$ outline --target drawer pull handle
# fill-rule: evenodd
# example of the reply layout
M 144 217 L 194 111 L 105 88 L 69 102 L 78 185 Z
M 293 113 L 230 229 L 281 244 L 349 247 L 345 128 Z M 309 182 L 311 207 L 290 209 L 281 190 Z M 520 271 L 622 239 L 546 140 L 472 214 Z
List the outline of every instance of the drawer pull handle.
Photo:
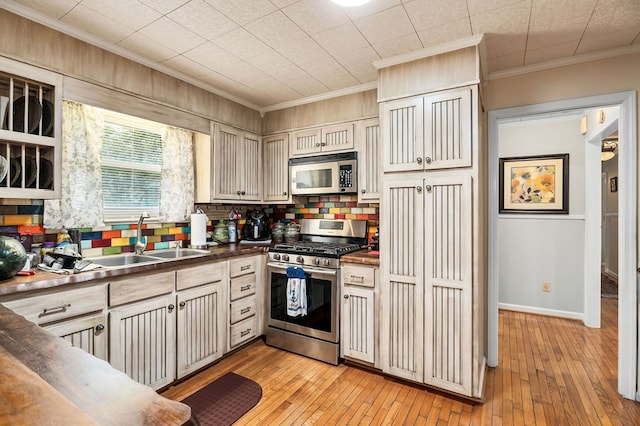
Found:
M 251 289 L 252 287 L 252 286 L 250 283 L 249 285 L 241 286 L 240 291 L 246 291 Z
M 249 334 L 250 334 L 252 329 L 250 327 L 249 329 L 242 331 L 241 330 L 240 337 L 243 337 Z
M 251 267 L 251 265 L 245 265 L 240 267 L 240 271 L 244 271 L 250 269 Z
M 39 316 L 40 317 L 51 314 L 57 313 L 66 312 L 67 308 L 71 308 L 71 304 L 66 303 L 68 304 L 62 304 L 62 305 L 49 308 L 44 308 L 42 312 Z
M 364 282 L 364 276 L 352 275 L 350 275 L 351 278 L 355 280 L 358 280 Z
M 241 315 L 242 314 L 245 314 L 251 311 L 251 307 L 247 307 L 240 310 Z

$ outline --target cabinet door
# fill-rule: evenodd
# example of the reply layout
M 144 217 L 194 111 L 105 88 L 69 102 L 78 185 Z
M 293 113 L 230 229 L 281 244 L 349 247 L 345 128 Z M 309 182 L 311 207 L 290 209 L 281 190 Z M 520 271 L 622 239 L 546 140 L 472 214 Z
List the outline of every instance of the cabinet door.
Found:
M 424 306 L 425 318 L 425 383 L 466 395 L 471 395 L 473 342 L 472 337 L 472 226 L 472 198 L 471 189 L 472 181 L 470 176 L 454 176 L 450 177 L 431 177 L 426 180 L 425 193 L 425 302 Z
M 322 152 L 336 151 L 341 150 L 350 150 L 354 148 L 354 133 L 353 129 L 354 127 L 353 123 L 346 123 L 348 124 L 343 124 L 325 127 L 321 129 L 321 140 L 320 147 Z
M 384 172 L 405 171 L 423 170 L 424 145 L 423 132 L 423 121 L 424 117 L 422 96 L 382 103 L 382 120 L 381 125 L 383 168 Z
M 222 293 L 222 286 L 220 282 L 195 288 L 178 293 L 177 300 L 178 304 L 177 319 L 177 377 L 181 378 L 214 361 L 222 356 L 225 341 L 224 300 Z
M 220 199 L 237 200 L 240 196 L 240 172 L 237 167 L 238 157 L 242 155 L 241 139 L 240 132 L 236 129 L 222 125 L 216 125 L 214 128 L 214 158 L 213 162 L 214 180 L 214 199 Z
M 263 158 L 264 170 L 264 182 L 263 197 L 264 201 L 275 202 L 286 202 L 290 201 L 288 160 L 289 156 L 289 142 L 287 133 L 263 138 L 264 160 Z
M 77 347 L 94 356 L 107 361 L 107 340 L 108 333 L 106 327 L 106 314 L 102 313 L 100 314 L 80 318 L 53 325 L 44 327 L 45 329 L 69 342 L 72 346 Z
M 296 156 L 320 152 L 321 146 L 321 133 L 320 129 L 312 129 L 308 130 L 304 130 L 293 132 L 291 133 L 290 142 L 290 156 Z
M 380 349 L 381 367 L 385 373 L 419 382 L 423 381 L 423 261 L 423 223 L 424 195 L 422 189 L 423 179 L 394 175 L 384 182 L 384 201 L 381 222 L 382 258 L 387 260 L 382 264 L 381 295 L 381 334 Z
M 112 366 L 123 372 L 136 381 L 154 389 L 158 389 L 169 384 L 174 381 L 176 364 L 175 351 L 175 333 L 176 323 L 174 314 L 175 308 L 175 296 L 169 295 L 160 298 L 133 304 L 112 310 L 109 315 L 110 341 L 109 360 Z
M 342 355 L 371 363 L 375 362 L 374 345 L 375 341 L 374 314 L 375 310 L 374 299 L 374 290 L 371 288 L 362 288 L 351 286 L 343 286 L 342 295 L 343 293 L 341 316 L 341 339 Z
M 374 201 L 379 202 L 380 198 L 380 188 L 379 184 L 381 171 L 380 132 L 379 119 L 374 119 L 360 122 L 356 133 L 358 142 L 358 154 L 359 158 L 358 165 L 359 168 L 358 173 L 359 177 L 358 186 L 360 190 L 358 197 L 360 202 L 369 202 Z
M 472 142 L 471 129 L 471 88 L 467 87 L 429 95 L 424 98 L 425 128 L 425 154 L 424 163 L 426 169 L 439 169 L 471 166 L 471 146 Z
M 247 132 L 241 133 L 241 152 L 236 154 L 236 167 L 240 177 L 239 182 L 240 199 L 245 200 L 260 201 L 262 197 L 262 160 L 261 137 Z

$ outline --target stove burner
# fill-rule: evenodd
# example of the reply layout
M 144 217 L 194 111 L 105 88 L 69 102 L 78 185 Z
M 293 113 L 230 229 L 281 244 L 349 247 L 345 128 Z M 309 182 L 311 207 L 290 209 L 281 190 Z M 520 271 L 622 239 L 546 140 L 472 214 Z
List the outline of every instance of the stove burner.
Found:
M 303 253 L 315 255 L 322 255 L 333 256 L 345 254 L 359 250 L 360 246 L 357 244 L 348 244 L 306 241 L 300 241 L 293 243 L 284 243 L 278 244 L 270 251 L 279 251 L 293 253 Z

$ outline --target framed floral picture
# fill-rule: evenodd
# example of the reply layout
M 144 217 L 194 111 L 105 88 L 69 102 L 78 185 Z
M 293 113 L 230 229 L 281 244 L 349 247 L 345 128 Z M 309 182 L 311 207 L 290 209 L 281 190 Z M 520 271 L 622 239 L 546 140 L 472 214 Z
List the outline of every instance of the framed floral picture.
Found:
M 499 213 L 508 213 L 569 214 L 569 153 L 563 154 L 523 157 L 499 158 Z

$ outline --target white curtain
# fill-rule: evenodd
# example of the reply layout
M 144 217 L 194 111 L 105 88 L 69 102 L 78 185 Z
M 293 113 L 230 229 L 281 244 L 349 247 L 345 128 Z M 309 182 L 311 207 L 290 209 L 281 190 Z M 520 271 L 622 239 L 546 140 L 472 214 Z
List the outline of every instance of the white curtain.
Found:
M 102 209 L 103 204 L 101 171 L 100 167 L 103 129 L 103 120 L 101 112 L 97 109 L 70 101 L 63 101 L 62 112 L 62 165 L 61 198 L 54 200 L 45 200 L 44 219 L 44 227 L 51 229 L 87 227 L 104 225 Z
M 167 126 L 162 138 L 162 152 L 163 160 L 161 176 L 160 205 L 160 221 L 165 222 L 183 221 L 189 218 L 189 214 L 193 211 L 194 201 L 193 138 L 193 133 L 183 129 Z

